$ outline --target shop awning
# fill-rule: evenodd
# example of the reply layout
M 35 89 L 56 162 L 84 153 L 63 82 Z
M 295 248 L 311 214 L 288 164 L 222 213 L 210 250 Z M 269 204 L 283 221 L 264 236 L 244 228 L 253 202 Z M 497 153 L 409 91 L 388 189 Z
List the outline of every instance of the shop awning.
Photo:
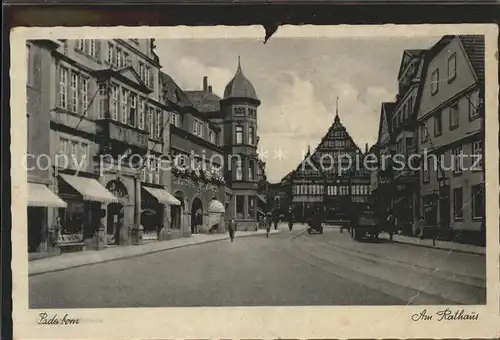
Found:
M 83 196 L 83 200 L 89 201 L 93 201 L 105 203 L 118 203 L 119 201 L 117 197 L 115 196 L 103 186 L 95 179 L 83 177 L 73 176 L 72 175 L 60 174 L 61 178 L 65 181 Z
M 225 213 L 225 209 L 223 204 L 220 201 L 216 200 L 212 200 L 209 206 L 208 212 L 211 213 Z
M 28 183 L 28 206 L 33 207 L 52 207 L 64 208 L 68 205 L 55 194 L 46 186 L 42 184 L 34 183 Z
M 143 186 L 144 189 L 155 198 L 157 199 L 159 203 L 169 205 L 181 205 L 181 202 L 166 190 L 164 189 L 147 187 Z
M 257 195 L 257 196 L 263 203 L 267 204 L 267 200 L 265 196 L 260 194 Z

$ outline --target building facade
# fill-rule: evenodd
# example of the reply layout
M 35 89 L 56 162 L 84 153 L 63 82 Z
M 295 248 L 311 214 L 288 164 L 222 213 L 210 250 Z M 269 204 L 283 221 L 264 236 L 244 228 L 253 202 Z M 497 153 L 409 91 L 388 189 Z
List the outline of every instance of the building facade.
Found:
M 391 165 L 392 171 L 390 179 L 391 183 L 391 199 L 390 210 L 396 220 L 397 227 L 406 235 L 413 235 L 418 222 L 419 201 L 418 194 L 418 181 L 419 171 L 414 169 L 419 165 L 416 161 L 410 167 L 411 156 L 417 153 L 415 137 L 416 131 L 416 113 L 419 107 L 421 93 L 425 50 L 404 50 L 402 58 L 398 78 L 398 91 L 395 102 L 390 114 L 390 142 L 393 155 Z
M 112 244 L 122 245 L 141 242 L 145 238 L 161 239 L 170 224 L 170 206 L 181 204 L 167 191 L 170 184 L 170 173 L 160 166 L 162 155 L 167 153 L 169 145 L 168 125 L 170 120 L 168 108 L 161 100 L 162 89 L 159 80 L 159 58 L 154 54 L 154 39 L 117 39 L 111 40 L 82 39 L 78 40 L 57 40 L 43 69 L 43 81 L 47 92 L 42 95 L 46 102 L 41 108 L 45 113 L 44 120 L 48 128 L 45 134 L 35 135 L 29 147 L 36 148 L 46 144 L 52 162 L 48 179 L 52 190 L 64 201 L 64 206 L 52 207 L 48 223 L 56 230 L 54 242 L 59 250 L 78 248 L 100 248 Z M 36 128 L 41 129 L 44 125 L 41 120 Z M 28 130 L 33 129 L 33 123 L 29 122 Z
M 208 86 L 208 79 L 204 77 L 204 85 L 201 91 L 183 92 L 172 78 L 164 73 L 160 73 L 164 90 L 164 99 L 171 111 L 170 140 L 170 156 L 173 161 L 172 168 L 172 193 L 181 202 L 180 206 L 173 207 L 171 216 L 172 230 L 177 230 L 183 237 L 202 231 L 224 231 L 225 199 L 225 182 L 223 174 L 224 150 L 221 144 L 222 136 L 222 130 L 220 125 L 212 121 L 206 113 L 210 112 L 217 113 L 218 98 Z M 209 110 L 206 102 L 202 105 L 203 99 L 214 99 L 216 103 L 212 111 L 202 111 Z
M 324 220 L 333 223 L 348 223 L 355 212 L 362 208 L 369 202 L 370 192 L 370 173 L 362 166 L 364 155 L 354 142 L 341 122 L 337 112 L 334 122 L 313 153 L 309 148 L 304 160 L 291 175 L 291 191 L 292 203 L 291 210 L 295 220 L 305 222 L 314 212 L 319 211 L 324 215 Z
M 445 36 L 428 51 L 428 62 L 425 69 L 420 108 L 418 112 L 418 149 L 421 154 L 427 153 L 434 157 L 426 157 L 422 165 L 420 180 L 421 185 L 420 196 L 421 205 L 420 212 L 428 225 L 438 225 L 442 231 L 463 236 L 475 235 L 484 243 L 485 232 L 484 217 L 484 170 L 482 162 L 484 143 L 484 36 Z
M 52 175 L 50 152 L 50 112 L 52 108 L 50 99 L 53 92 L 54 83 L 54 59 L 52 52 L 58 48 L 59 42 L 52 40 L 32 40 L 27 42 L 26 47 L 27 76 L 26 87 L 27 105 L 26 109 L 27 127 L 27 148 L 26 165 L 28 181 L 28 206 L 27 210 L 28 228 L 28 238 L 27 243 L 29 253 L 55 251 L 55 236 L 52 226 L 54 218 L 53 213 L 55 208 L 63 208 L 67 205 L 53 192 L 54 188 L 51 179 Z

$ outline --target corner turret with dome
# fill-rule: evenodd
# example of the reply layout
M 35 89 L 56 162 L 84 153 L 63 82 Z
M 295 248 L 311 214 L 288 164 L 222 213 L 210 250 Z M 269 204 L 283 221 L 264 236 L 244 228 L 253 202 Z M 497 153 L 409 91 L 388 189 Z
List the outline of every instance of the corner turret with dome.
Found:
M 258 195 L 259 167 L 257 149 L 258 140 L 257 133 L 257 109 L 261 103 L 253 85 L 243 73 L 240 58 L 238 56 L 238 63 L 235 75 L 228 83 L 225 89 L 223 99 L 220 100 L 220 107 L 223 118 L 223 132 L 225 149 L 228 155 L 237 156 L 231 159 L 231 164 L 225 163 L 226 181 L 232 189 L 232 195 L 231 199 L 235 208 L 235 218 L 242 229 L 253 230 L 257 227 L 257 200 L 263 198 Z
M 256 101 L 260 102 L 255 89 L 253 85 L 244 74 L 242 70 L 240 57 L 238 55 L 238 67 L 236 73 L 226 86 L 224 93 L 224 99 L 234 98 L 241 99 L 252 99 Z

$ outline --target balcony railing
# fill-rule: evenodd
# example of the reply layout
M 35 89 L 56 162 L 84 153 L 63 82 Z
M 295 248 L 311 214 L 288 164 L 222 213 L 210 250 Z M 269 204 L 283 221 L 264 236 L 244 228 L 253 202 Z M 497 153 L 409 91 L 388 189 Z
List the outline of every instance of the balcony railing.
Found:
M 110 119 L 104 119 L 98 121 L 99 130 L 99 134 L 112 140 L 142 148 L 147 150 L 148 146 L 148 132 Z

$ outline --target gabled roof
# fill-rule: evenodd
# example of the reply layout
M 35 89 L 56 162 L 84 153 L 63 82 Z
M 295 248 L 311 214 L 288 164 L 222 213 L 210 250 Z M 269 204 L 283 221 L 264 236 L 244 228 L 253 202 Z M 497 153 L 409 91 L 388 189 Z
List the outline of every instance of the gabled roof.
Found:
M 164 99 L 181 107 L 194 107 L 193 103 L 191 102 L 189 98 L 184 91 L 182 91 L 180 87 L 176 84 L 172 77 L 163 72 L 160 72 L 160 81 L 162 82 Z
M 460 35 L 458 37 L 465 51 L 468 58 L 477 77 L 480 82 L 484 83 L 485 55 L 484 57 L 485 47 L 484 35 Z
M 381 106 L 381 109 L 379 123 L 379 128 L 378 132 L 377 141 L 380 141 L 384 124 L 386 125 L 388 129 L 388 133 L 390 133 L 391 129 L 391 119 L 388 117 L 390 114 L 394 109 L 396 105 L 396 103 L 392 102 L 383 102 Z
M 185 91 L 185 92 L 196 109 L 201 112 L 215 112 L 220 111 L 220 102 L 221 98 L 215 94 L 208 91 L 200 90 L 198 91 Z
M 133 86 L 140 88 L 143 92 L 148 93 L 153 92 L 142 80 L 138 74 L 132 66 L 128 66 L 123 68 L 119 69 L 108 68 L 94 71 L 95 76 L 99 78 L 100 77 L 114 77 L 119 78 L 123 81 L 128 83 Z
M 416 49 L 407 49 L 409 50 L 404 50 L 401 60 L 400 66 L 398 74 L 398 79 L 400 79 L 406 67 L 411 61 L 417 57 L 423 52 L 426 50 Z
M 458 39 L 462 46 L 475 74 L 476 74 L 478 81 L 484 83 L 484 46 L 485 44 L 483 35 L 448 35 L 442 37 L 436 44 L 429 49 L 430 55 L 429 61 L 446 46 L 455 39 Z

